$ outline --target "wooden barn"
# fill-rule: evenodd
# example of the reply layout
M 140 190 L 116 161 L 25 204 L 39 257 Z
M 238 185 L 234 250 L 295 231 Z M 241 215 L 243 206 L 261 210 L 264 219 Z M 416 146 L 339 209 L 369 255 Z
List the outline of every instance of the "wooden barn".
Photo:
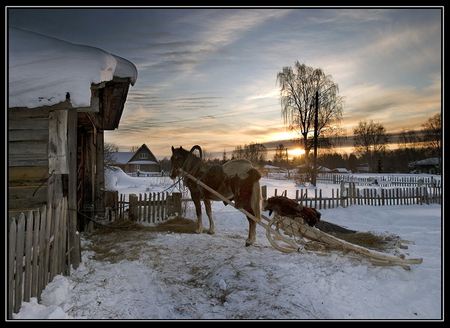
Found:
M 112 161 L 111 166 L 116 166 L 121 168 L 126 173 L 146 174 L 161 173 L 161 165 L 156 157 L 148 147 L 145 143 L 135 152 L 120 152 L 112 153 L 111 157 Z
M 56 211 L 56 206 L 64 198 L 66 207 L 58 214 L 67 216 L 69 241 L 73 244 L 71 249 L 74 268 L 78 265 L 80 254 L 79 246 L 75 241 L 77 231 L 83 231 L 87 218 L 104 212 L 104 131 L 118 128 L 130 85 L 134 85 L 137 78 L 137 69 L 131 62 L 96 48 L 73 44 L 31 32 L 9 27 L 8 35 L 9 49 L 8 164 L 8 203 L 9 211 L 20 211 L 42 207 Z

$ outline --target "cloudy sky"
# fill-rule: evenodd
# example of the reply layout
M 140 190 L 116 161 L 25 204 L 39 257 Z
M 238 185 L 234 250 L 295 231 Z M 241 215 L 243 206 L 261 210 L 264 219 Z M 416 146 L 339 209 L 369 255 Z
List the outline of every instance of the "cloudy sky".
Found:
M 315 8 L 223 8 L 219 9 L 155 8 L 113 8 L 31 9 L 9 7 L 7 11 L 8 25 L 40 33 L 74 43 L 94 46 L 132 61 L 137 67 L 139 75 L 136 85 L 130 89 L 119 129 L 105 133 L 106 141 L 114 143 L 123 151 L 128 151 L 131 146 L 147 144 L 158 158 L 171 155 L 171 146 L 189 148 L 197 143 L 212 154 L 219 156 L 225 150 L 230 155 L 235 147 L 253 142 L 271 145 L 274 141 L 293 138 L 283 124 L 276 74 L 285 66 L 293 66 L 295 61 L 317 68 L 321 68 L 339 84 L 340 95 L 345 97 L 343 124 L 350 136 L 354 126 L 364 119 L 382 123 L 391 134 L 404 129 L 420 129 L 424 120 L 441 111 L 442 26 L 442 8 Z

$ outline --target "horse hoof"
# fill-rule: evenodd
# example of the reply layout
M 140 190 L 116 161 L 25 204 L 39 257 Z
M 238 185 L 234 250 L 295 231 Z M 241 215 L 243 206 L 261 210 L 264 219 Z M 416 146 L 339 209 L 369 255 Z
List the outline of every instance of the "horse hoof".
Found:
M 252 246 L 253 243 L 249 242 L 246 242 L 245 246 L 247 247 Z
M 215 232 L 210 230 L 208 230 L 208 234 L 212 235 L 216 233 Z
M 197 229 L 195 232 L 198 234 L 202 234 L 203 230 L 204 229 Z

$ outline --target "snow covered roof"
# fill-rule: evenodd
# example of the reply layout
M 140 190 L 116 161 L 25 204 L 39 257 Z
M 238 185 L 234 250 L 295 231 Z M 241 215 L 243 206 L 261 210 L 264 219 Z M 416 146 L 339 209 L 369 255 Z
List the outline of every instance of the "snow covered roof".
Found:
M 112 158 L 116 164 L 125 164 L 129 162 L 135 153 L 136 152 L 113 152 L 111 155 Z
M 264 169 L 280 169 L 280 167 L 271 165 L 264 165 Z
M 335 168 L 331 170 L 330 171 L 338 173 L 348 173 L 348 170 L 345 168 Z
M 113 77 L 130 78 L 131 85 L 135 84 L 138 74 L 135 65 L 126 59 L 116 56 L 95 47 L 75 44 L 21 29 L 10 27 L 8 37 L 9 45 L 9 107 L 24 107 L 33 108 L 46 105 L 51 106 L 65 101 L 69 92 L 72 107 L 90 107 L 91 93 L 91 84 L 97 84 L 103 82 L 111 81 Z
M 415 162 L 415 165 L 438 165 L 439 163 L 439 158 L 437 157 L 431 157 L 433 158 L 429 158 L 421 160 Z
M 140 160 L 136 161 L 132 161 L 127 163 L 130 164 L 138 164 L 142 165 L 147 164 L 158 164 L 157 162 L 149 160 Z

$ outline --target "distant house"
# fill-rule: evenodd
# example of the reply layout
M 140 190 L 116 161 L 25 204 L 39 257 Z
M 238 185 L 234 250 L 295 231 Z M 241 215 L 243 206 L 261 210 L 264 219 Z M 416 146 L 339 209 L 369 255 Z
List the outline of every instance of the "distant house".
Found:
M 330 173 L 337 173 L 344 174 L 348 173 L 348 170 L 344 168 L 335 168 L 327 172 Z
M 317 172 L 320 173 L 332 173 L 330 169 L 326 167 L 322 166 L 318 165 L 320 166 L 317 166 Z M 297 168 L 298 173 L 304 173 L 308 172 L 308 166 L 307 168 L 306 164 L 300 164 L 302 165 L 298 165 Z
M 415 171 L 415 173 L 440 174 L 441 170 L 440 169 L 440 159 L 437 157 L 433 157 L 409 163 L 409 167 Z
M 121 168 L 124 172 L 128 173 L 132 173 L 143 174 L 148 173 L 161 172 L 161 165 L 159 161 L 145 143 L 135 152 L 117 152 L 112 154 L 112 162 L 111 166 L 116 166 Z
M 364 164 L 360 164 L 356 167 L 356 171 L 359 173 L 368 173 L 369 171 L 369 164 L 367 163 L 362 163 Z

